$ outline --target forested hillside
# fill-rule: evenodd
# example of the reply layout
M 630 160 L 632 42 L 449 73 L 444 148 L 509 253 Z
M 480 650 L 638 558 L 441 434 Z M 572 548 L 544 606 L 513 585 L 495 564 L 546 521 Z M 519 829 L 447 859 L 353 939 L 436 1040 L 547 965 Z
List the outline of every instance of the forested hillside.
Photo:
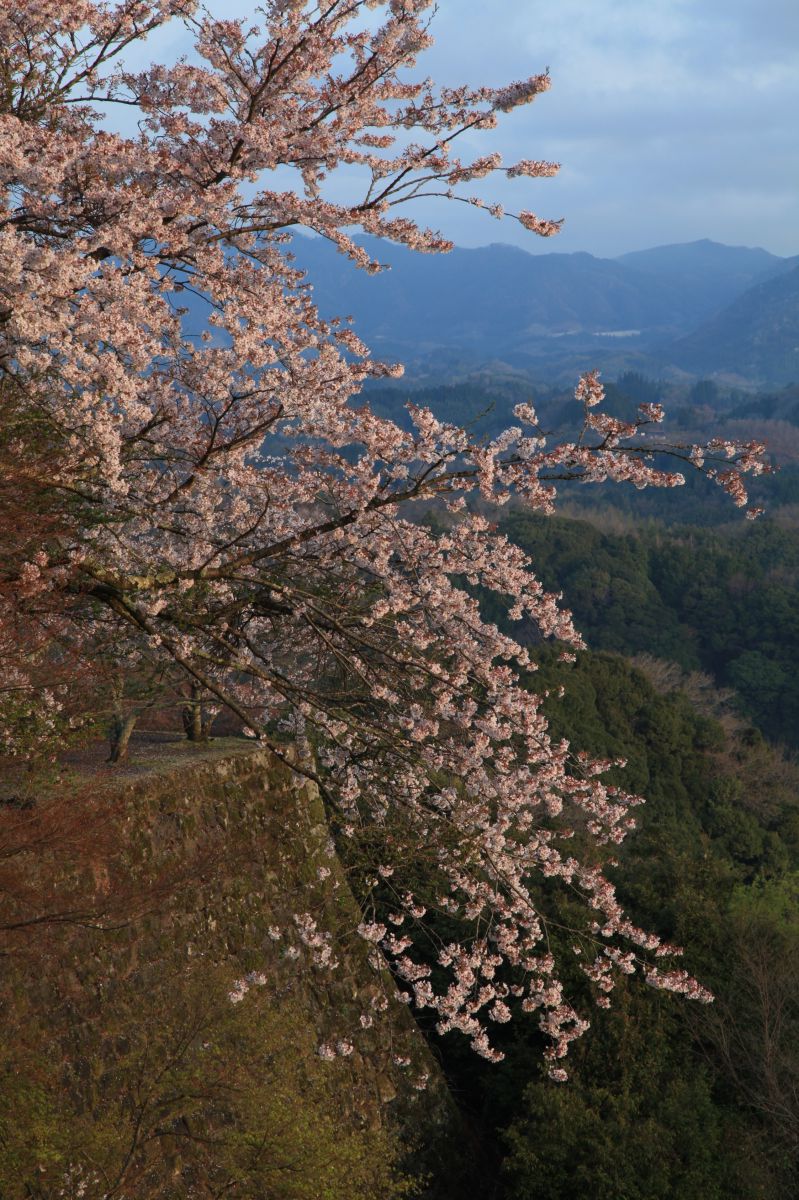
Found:
M 630 656 L 643 654 L 677 664 L 686 671 L 707 672 L 719 689 L 733 689 L 736 708 L 769 737 L 793 749 L 799 748 L 799 529 L 764 519 L 748 526 L 715 531 L 704 528 L 644 526 L 617 533 L 602 532 L 587 521 L 556 519 L 546 522 L 517 511 L 503 519 L 502 528 L 529 552 L 546 587 L 564 593 L 589 646 Z
M 616 656 L 583 653 L 575 666 L 564 668 L 545 652 L 540 669 L 549 686 L 565 685 L 565 701 L 552 704 L 553 726 L 579 749 L 628 761 L 618 778 L 648 797 L 637 815 L 639 829 L 625 844 L 614 873 L 632 913 L 687 947 L 688 965 L 713 988 L 717 1000 L 708 1010 L 695 1010 L 632 981 L 614 995 L 611 1009 L 593 1013 L 591 1034 L 576 1047 L 570 1082 L 559 1088 L 540 1076 L 538 1038 L 528 1023 L 515 1024 L 504 1043 L 509 1049 L 507 1063 L 479 1072 L 457 1046 L 444 1046 L 444 1063 L 501 1176 L 501 1183 L 485 1194 L 524 1200 L 618 1200 L 783 1197 L 797 1188 L 799 1113 L 796 1103 L 799 945 L 795 906 L 799 892 L 799 772 L 728 712 L 705 682 L 653 673 L 657 683 Z M 568 945 L 574 938 L 571 907 L 553 893 L 549 899 L 552 943 Z M 576 971 L 572 986 L 587 990 Z
M 622 777 L 648 798 L 638 817 L 640 829 L 623 848 L 616 874 L 631 911 L 686 947 L 690 965 L 713 989 L 717 999 L 708 1011 L 690 1011 L 645 989 L 627 987 L 610 1010 L 593 1018 L 594 1037 L 579 1047 L 572 1085 L 554 1095 L 540 1082 L 526 1085 L 521 1102 L 505 1109 L 510 1118 L 504 1136 L 509 1196 L 576 1197 L 738 1197 L 787 1195 L 795 1189 L 797 1160 L 796 1055 L 799 1015 L 795 990 L 799 960 L 795 906 L 799 881 L 799 775 L 754 734 L 711 711 L 695 685 L 664 692 L 618 659 L 587 655 L 564 678 L 568 698 L 557 726 L 582 749 L 628 760 Z M 503 1085 L 498 1076 L 490 1105 L 501 1105 Z

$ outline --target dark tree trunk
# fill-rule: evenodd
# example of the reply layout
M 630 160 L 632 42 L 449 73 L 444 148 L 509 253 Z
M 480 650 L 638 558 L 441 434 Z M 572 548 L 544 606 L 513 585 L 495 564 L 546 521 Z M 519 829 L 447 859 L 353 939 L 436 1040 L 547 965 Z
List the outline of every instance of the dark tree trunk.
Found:
M 136 714 L 131 714 L 126 717 L 121 714 L 116 714 L 113 719 L 109 730 L 110 752 L 108 762 L 113 763 L 123 763 L 127 758 L 130 738 L 138 719 Z
M 209 741 L 210 729 L 213 722 L 213 716 L 206 716 L 203 707 L 201 698 L 203 689 L 197 684 L 191 684 L 190 698 L 182 711 L 183 724 L 188 740 L 195 743 Z

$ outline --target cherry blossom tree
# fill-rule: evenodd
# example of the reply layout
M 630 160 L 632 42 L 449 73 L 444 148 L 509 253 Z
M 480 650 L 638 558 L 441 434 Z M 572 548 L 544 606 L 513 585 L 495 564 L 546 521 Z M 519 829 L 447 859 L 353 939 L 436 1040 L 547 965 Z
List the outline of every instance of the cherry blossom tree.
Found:
M 601 868 L 601 846 L 622 840 L 635 800 L 603 780 L 608 764 L 578 760 L 548 733 L 539 697 L 519 677 L 535 668 L 526 650 L 482 618 L 470 586 L 506 595 L 510 615 L 575 648 L 582 642 L 557 598 L 544 592 L 524 554 L 496 532 L 473 498 L 552 511 L 559 480 L 674 486 L 682 475 L 662 469 L 656 451 L 712 477 L 744 505 L 743 473 L 763 470 L 758 445 L 671 446 L 655 434 L 663 412 L 648 404 L 631 423 L 603 414 L 599 379 L 589 374 L 576 387 L 583 421 L 571 439 L 553 443 L 527 402 L 514 410 L 518 424 L 487 444 L 411 405 L 411 429 L 375 414 L 360 394 L 363 383 L 398 370 L 373 360 L 346 320 L 322 321 L 309 282 L 293 264 L 289 231 L 300 227 L 332 241 L 358 268 L 379 270 L 354 235 L 360 230 L 426 252 L 448 250 L 447 240 L 397 211 L 420 196 L 438 195 L 504 213 L 469 187 L 497 172 L 536 179 L 557 170 L 549 162 L 457 157 L 462 134 L 493 129 L 504 112 L 532 101 L 550 86 L 546 73 L 507 86 L 438 88 L 415 73 L 417 57 L 429 44 L 430 0 L 267 0 L 251 20 L 216 20 L 188 0 L 3 1 L 0 11 L 0 367 L 8 409 L 24 415 L 13 453 L 31 463 L 34 436 L 57 447 L 33 480 L 41 509 L 70 515 L 68 524 L 45 530 L 40 548 L 2 560 L 3 585 L 21 612 L 35 610 L 90 660 L 111 629 L 138 663 L 184 681 L 196 710 L 203 697 L 237 715 L 244 728 L 285 759 L 288 739 L 308 748 L 296 769 L 317 781 L 343 838 L 367 837 L 375 848 L 375 887 L 395 876 L 406 854 L 426 856 L 425 893 L 396 886 L 391 927 L 365 918 L 360 934 L 388 954 L 404 990 L 437 1014 L 439 1030 L 461 1029 L 487 1057 L 495 1057 L 486 1028 L 509 1017 L 511 1004 L 538 1013 L 555 1063 L 586 1024 L 564 998 L 537 895 L 541 878 L 557 878 L 583 896 L 588 974 L 602 1003 L 616 973 L 642 968 L 653 985 L 704 996 L 688 975 L 654 961 L 669 950 L 627 921 Z M 128 49 L 169 21 L 181 22 L 195 37 L 193 58 L 132 71 Z M 415 951 L 427 906 L 457 917 L 464 935 L 438 948 L 441 984 Z M 509 216 L 537 235 L 551 236 L 560 225 L 524 210 Z M 185 318 L 188 294 L 205 312 L 205 329 L 192 332 Z M 436 531 L 418 518 L 434 503 L 441 518 Z M 134 114 L 136 133 L 122 134 L 116 113 Z

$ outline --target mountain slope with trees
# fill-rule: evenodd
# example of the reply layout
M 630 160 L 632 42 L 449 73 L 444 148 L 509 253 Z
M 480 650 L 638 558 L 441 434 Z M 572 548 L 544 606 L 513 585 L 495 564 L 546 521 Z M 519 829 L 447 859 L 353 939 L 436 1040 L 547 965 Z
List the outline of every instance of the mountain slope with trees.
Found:
M 677 664 L 684 670 L 709 673 L 719 689 L 733 688 L 742 712 L 769 737 L 796 750 L 799 745 L 799 530 L 764 520 L 743 530 L 718 531 L 691 527 L 630 529 L 623 533 L 603 532 L 587 521 L 559 519 L 544 522 L 518 511 L 504 518 L 502 528 L 529 553 L 545 585 L 566 595 L 576 622 L 590 647 L 631 656 L 643 654 Z M 491 613 L 500 617 L 500 610 L 492 604 Z
M 718 373 L 760 383 L 786 385 L 799 380 L 799 265 L 749 289 L 718 314 L 694 332 L 670 345 L 664 352 L 665 357 L 686 369 L 703 374 Z

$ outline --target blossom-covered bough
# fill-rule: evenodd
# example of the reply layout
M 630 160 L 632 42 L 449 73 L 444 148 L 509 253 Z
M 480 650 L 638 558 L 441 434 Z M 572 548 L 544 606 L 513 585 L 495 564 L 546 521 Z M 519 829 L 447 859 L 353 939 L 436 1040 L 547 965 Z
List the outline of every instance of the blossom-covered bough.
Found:
M 585 968 L 602 1002 L 613 974 L 642 966 L 652 984 L 700 997 L 706 993 L 684 973 L 656 965 L 665 948 L 625 920 L 596 853 L 570 853 L 569 845 L 618 843 L 630 826 L 631 798 L 602 780 L 608 764 L 576 761 L 548 732 L 539 697 L 518 679 L 533 667 L 526 650 L 485 620 L 466 584 L 507 595 L 511 615 L 576 648 L 581 641 L 557 598 L 543 592 L 524 553 L 497 533 L 469 496 L 551 512 L 558 480 L 673 486 L 682 478 L 655 465 L 658 449 L 711 476 L 745 505 L 741 474 L 763 470 L 757 445 L 673 446 L 656 439 L 660 408 L 646 405 L 632 424 L 602 414 L 599 380 L 588 374 L 576 388 L 584 419 L 573 440 L 552 445 L 529 404 L 516 407 L 518 425 L 487 444 L 413 406 L 410 429 L 374 413 L 358 395 L 365 380 L 396 372 L 372 359 L 347 323 L 319 319 L 308 282 L 292 264 L 288 229 L 302 227 L 331 240 L 360 267 L 376 268 L 352 233 L 360 230 L 425 251 L 447 250 L 446 240 L 396 212 L 398 205 L 434 193 L 501 212 L 465 187 L 497 171 L 536 178 L 553 174 L 553 163 L 457 158 L 458 134 L 494 128 L 499 115 L 547 89 L 546 74 L 501 88 L 435 88 L 412 71 L 427 44 L 431 0 L 269 0 L 252 20 L 216 20 L 187 0 L 19 0 L 0 3 L 0 362 L 4 408 L 15 420 L 5 455 L 27 466 L 23 505 L 29 524 L 41 517 L 42 545 L 0 557 L 0 640 L 26 619 L 56 664 L 76 655 L 88 664 L 122 646 L 149 677 L 183 681 L 238 716 L 244 728 L 285 757 L 287 734 L 311 743 L 300 770 L 317 780 L 343 834 L 375 845 L 375 881 L 390 879 L 409 856 L 426 860 L 424 892 L 395 887 L 391 927 L 365 919 L 360 933 L 388 953 L 402 986 L 488 1057 L 496 1056 L 486 1029 L 509 1018 L 511 1002 L 539 1014 L 555 1061 L 586 1025 L 564 999 L 536 895 L 542 877 L 561 879 L 582 896 L 595 955 Z M 191 60 L 128 70 L 130 46 L 173 19 L 195 34 Z M 413 941 L 430 905 L 456 916 L 470 935 L 440 947 L 437 959 L 449 982 L 435 987 Z M 26 686 L 23 661 L 13 662 L 13 681 L 0 696 L 4 744 L 14 747 L 13 717 Z M 184 308 L 188 293 L 206 314 L 203 330 L 190 328 Z M 515 219 L 547 236 L 559 225 L 523 211 Z M 436 529 L 418 518 L 436 502 Z M 42 669 L 27 681 L 33 708 Z

